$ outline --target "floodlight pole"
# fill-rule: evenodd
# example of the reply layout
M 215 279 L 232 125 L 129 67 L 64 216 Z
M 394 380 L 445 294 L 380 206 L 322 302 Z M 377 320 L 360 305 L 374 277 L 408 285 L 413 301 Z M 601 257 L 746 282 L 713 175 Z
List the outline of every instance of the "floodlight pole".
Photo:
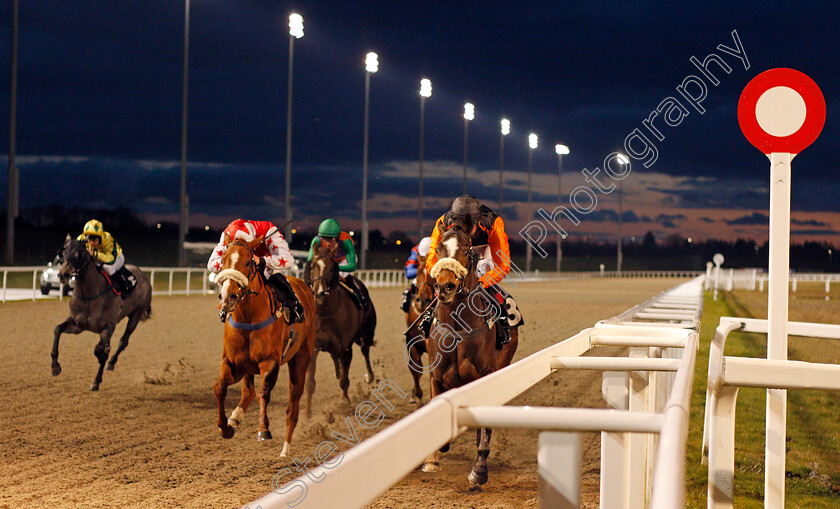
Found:
M 18 176 L 15 164 L 16 130 L 16 102 L 17 88 L 18 22 L 19 4 L 18 0 L 13 0 L 12 42 L 12 49 L 10 96 L 10 119 L 8 165 L 8 187 L 6 227 L 6 249 L 5 258 L 8 265 L 14 265 L 14 221 L 17 213 L 18 191 Z
M 184 50 L 183 69 L 182 114 L 181 155 L 180 194 L 180 213 L 178 247 L 178 264 L 182 267 L 186 265 L 186 255 L 184 247 L 188 225 L 188 198 L 186 189 L 187 185 L 187 160 L 188 118 L 188 80 L 189 58 L 189 34 L 190 0 L 185 0 Z

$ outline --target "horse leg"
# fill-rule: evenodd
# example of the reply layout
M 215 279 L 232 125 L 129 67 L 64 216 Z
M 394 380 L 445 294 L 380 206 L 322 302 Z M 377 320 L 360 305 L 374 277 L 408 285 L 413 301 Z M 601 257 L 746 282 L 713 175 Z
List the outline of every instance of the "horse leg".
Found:
M 312 398 L 315 391 L 316 385 L 315 373 L 316 369 L 316 360 L 320 351 L 316 348 L 312 353 L 307 372 L 306 389 L 306 417 L 308 418 L 312 416 Z
M 99 367 L 94 381 L 90 388 L 91 391 L 99 391 L 99 385 L 102 381 L 102 377 L 106 361 L 110 352 L 110 343 L 111 337 L 114 331 L 114 325 L 110 325 L 100 332 L 100 340 L 95 348 L 94 353 L 99 363 Z
M 342 354 L 341 353 L 340 362 L 341 366 L 339 384 L 343 394 L 343 396 L 347 403 L 350 404 L 350 399 L 348 395 L 348 389 L 350 384 L 349 379 L 349 371 L 353 353 L 352 350 L 352 342 Z
M 234 428 L 228 424 L 225 412 L 225 400 L 228 387 L 236 382 L 236 378 L 231 365 L 227 359 L 223 357 L 220 368 L 219 376 L 213 386 L 218 408 L 218 427 L 222 438 L 228 439 L 233 437 L 235 432 Z
M 414 381 L 414 389 L 409 403 L 417 403 L 418 407 L 422 405 L 422 400 L 423 392 L 420 386 L 420 380 L 422 373 L 421 373 L 410 367 L 409 368 Z M 422 364 L 421 354 L 413 344 L 409 349 L 409 355 L 412 361 L 412 365 L 421 366 Z
M 290 443 L 298 421 L 300 405 L 300 399 L 303 393 L 307 375 L 307 371 L 308 365 L 311 361 L 309 352 L 306 348 L 302 348 L 288 361 L 289 377 L 289 401 L 286 412 L 286 436 L 283 448 L 279 457 L 287 457 L 290 451 Z
M 228 423 L 234 430 L 238 430 L 241 423 L 244 419 L 245 412 L 255 397 L 254 382 L 254 378 L 253 374 L 244 375 L 243 382 L 242 393 L 240 401 L 228 420 Z
M 482 485 L 486 483 L 488 479 L 487 459 L 490 452 L 490 441 L 492 432 L 492 428 L 478 428 L 476 432 L 477 460 L 468 477 L 470 483 L 476 485 Z
M 113 371 L 119 355 L 128 346 L 129 337 L 136 328 L 142 315 L 142 310 L 137 310 L 130 315 L 125 331 L 120 340 L 116 351 L 108 362 L 106 369 L 110 371 Z
M 75 324 L 72 317 L 68 317 L 65 321 L 58 325 L 54 330 L 54 338 L 51 356 L 52 358 L 52 375 L 56 376 L 60 374 L 62 370 L 58 361 L 59 351 L 59 339 L 61 334 L 64 333 L 78 334 L 83 330 Z
M 371 365 L 369 355 L 370 346 L 371 346 L 369 341 L 365 341 L 365 338 L 362 338 L 361 345 L 361 350 L 365 360 L 367 372 L 365 374 L 365 379 L 366 383 L 371 384 L 374 380 L 374 376 Z
M 426 459 L 422 468 L 422 472 L 436 472 L 440 470 L 440 458 L 442 452 L 447 452 L 449 448 L 449 443 L 444 445 L 444 446 L 430 454 Z M 439 394 L 443 393 L 445 389 L 441 382 L 440 382 L 430 375 L 430 390 L 431 394 L 430 398 L 433 398 Z
M 336 380 L 340 380 L 341 378 L 340 355 L 332 352 L 330 352 L 332 359 L 334 363 L 335 374 Z
M 262 382 L 257 396 L 260 404 L 259 429 L 257 437 L 257 441 L 271 440 L 272 438 L 269 428 L 269 419 L 267 415 L 267 407 L 270 400 L 270 394 L 276 382 L 279 371 L 279 364 L 274 358 L 263 360 L 259 365 Z

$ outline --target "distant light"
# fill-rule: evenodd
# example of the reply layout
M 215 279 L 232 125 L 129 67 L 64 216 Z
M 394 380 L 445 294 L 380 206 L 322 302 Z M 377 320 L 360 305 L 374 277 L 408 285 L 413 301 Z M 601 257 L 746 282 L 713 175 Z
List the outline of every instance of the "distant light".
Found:
M 467 120 L 474 120 L 475 116 L 474 111 L 475 113 L 474 106 L 472 103 L 465 103 L 464 108 L 464 118 Z
M 555 146 L 555 150 L 558 155 L 566 155 L 570 153 L 569 149 L 567 146 L 560 144 L 556 144 Z
M 828 254 L 830 255 L 832 254 L 832 250 L 830 249 L 828 249 Z
M 631 239 L 632 242 L 635 242 L 636 239 L 635 236 L 632 236 Z
M 396 240 L 396 245 L 401 245 L 401 240 Z
M 291 230 L 292 234 L 296 234 L 297 232 L 298 231 L 294 228 Z
M 430 80 L 425 78 L 421 80 L 420 95 L 424 97 L 430 97 L 432 93 L 432 85 Z
M 502 119 L 501 122 L 501 131 L 502 135 L 508 135 L 510 132 L 510 121 L 507 119 Z
M 210 228 L 207 224 L 204 229 L 206 230 L 204 231 L 209 231 L 210 229 Z
M 356 235 L 355 234 L 355 232 L 351 230 L 350 232 L 349 230 L 349 235 L 352 236 Z
M 529 142 L 529 147 L 532 149 L 536 149 L 538 145 L 538 137 L 535 133 L 530 133 L 528 138 Z
M 156 228 L 160 229 L 161 227 L 161 223 L 157 223 L 156 226 Z
M 688 237 L 687 240 L 688 243 L 691 243 L 692 242 L 692 238 L 690 237 Z
M 301 15 L 297 14 L 291 14 L 289 18 L 290 35 L 296 38 L 300 38 L 304 36 L 303 29 L 303 19 Z
M 616 157 L 617 161 L 621 164 L 624 165 L 629 164 L 629 159 L 623 154 L 619 153 Z
M 366 66 L 366 72 L 374 73 L 378 71 L 379 64 L 378 59 L 378 55 L 374 52 L 369 52 L 366 56 L 365 62 Z

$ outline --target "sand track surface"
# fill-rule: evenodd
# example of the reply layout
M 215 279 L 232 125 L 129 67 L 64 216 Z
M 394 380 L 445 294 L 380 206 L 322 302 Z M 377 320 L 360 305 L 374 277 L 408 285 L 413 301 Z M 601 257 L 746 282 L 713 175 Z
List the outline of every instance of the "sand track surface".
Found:
M 272 478 L 296 458 L 314 457 L 315 447 L 334 431 L 345 432 L 344 420 L 354 409 L 342 401 L 329 355 L 320 354 L 312 418 L 301 417 L 288 459 L 281 459 L 288 388 L 288 370 L 283 366 L 268 409 L 274 441 L 256 442 L 258 404 L 252 404 L 238 433 L 230 441 L 220 438 L 216 425 L 216 404 L 212 386 L 217 376 L 222 346 L 222 326 L 218 320 L 215 297 L 155 297 L 152 319 L 140 324 L 113 372 L 106 371 L 100 392 L 88 392 L 97 366 L 93 351 L 99 336 L 89 333 L 62 336 L 59 360 L 64 371 L 56 378 L 49 373 L 53 328 L 68 315 L 67 302 L 12 302 L 0 305 L 0 408 L 0 508 L 37 507 L 86 508 L 230 508 L 242 506 L 270 491 Z M 499 508 L 536 506 L 536 432 L 494 429 L 489 460 L 490 480 L 481 490 L 470 491 L 466 477 L 475 459 L 474 431 L 469 431 L 453 442 L 451 451 L 443 455 L 440 473 L 426 474 L 416 470 L 369 505 L 374 508 Z M 677 284 L 677 280 L 596 280 L 520 283 L 514 293 L 526 319 L 515 361 Z M 412 384 L 403 356 L 404 315 L 398 309 L 401 289 L 371 289 L 379 320 L 375 347 L 370 351 L 377 380 L 392 379 L 408 394 Z M 583 371 L 553 375 L 514 400 L 512 404 L 601 407 L 600 373 Z M 584 501 L 598 499 L 599 442 L 594 433 L 584 439 Z M 362 353 L 355 346 L 350 391 L 353 406 L 369 396 L 371 388 L 363 380 Z M 363 440 L 417 409 L 406 397 L 374 430 L 356 429 Z M 228 415 L 241 395 L 239 383 L 228 391 Z M 126 322 L 118 326 L 111 346 L 115 348 Z M 423 389 L 428 399 L 428 376 L 423 376 Z

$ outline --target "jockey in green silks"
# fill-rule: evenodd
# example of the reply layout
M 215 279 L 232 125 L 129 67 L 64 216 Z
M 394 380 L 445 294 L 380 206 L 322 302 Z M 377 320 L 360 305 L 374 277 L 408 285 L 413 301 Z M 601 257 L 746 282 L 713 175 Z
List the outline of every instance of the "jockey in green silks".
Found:
M 352 237 L 346 232 L 342 231 L 339 222 L 329 217 L 321 222 L 318 229 L 318 235 L 312 240 L 306 262 L 311 262 L 317 249 L 323 246 L 335 250 L 332 259 L 337 264 L 341 280 L 346 288 L 352 292 L 358 305 L 362 308 L 366 307 L 367 301 L 361 288 L 361 281 L 351 274 L 356 270 L 356 263 L 357 257 Z

